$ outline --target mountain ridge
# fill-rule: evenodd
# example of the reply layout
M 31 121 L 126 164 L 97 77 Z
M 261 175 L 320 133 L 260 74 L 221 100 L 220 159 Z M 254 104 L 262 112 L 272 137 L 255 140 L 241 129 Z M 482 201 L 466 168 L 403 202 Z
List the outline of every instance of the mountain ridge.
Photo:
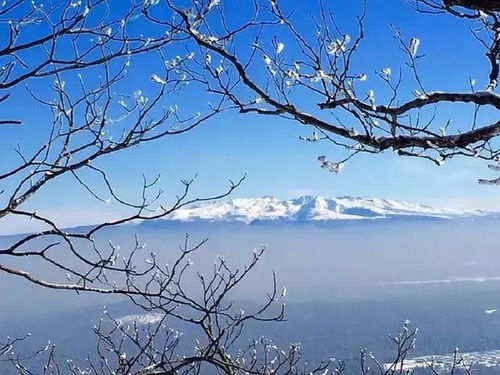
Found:
M 497 213 L 481 210 L 462 210 L 446 208 L 438 208 L 426 205 L 390 199 L 369 198 L 345 196 L 330 198 L 318 196 L 306 195 L 294 199 L 282 200 L 269 196 L 258 198 L 240 198 L 195 205 L 177 210 L 169 218 L 164 220 L 179 222 L 237 222 L 249 224 L 256 222 L 326 222 L 344 220 L 374 220 L 398 218 L 427 218 L 442 219 L 475 218 L 497 216 Z

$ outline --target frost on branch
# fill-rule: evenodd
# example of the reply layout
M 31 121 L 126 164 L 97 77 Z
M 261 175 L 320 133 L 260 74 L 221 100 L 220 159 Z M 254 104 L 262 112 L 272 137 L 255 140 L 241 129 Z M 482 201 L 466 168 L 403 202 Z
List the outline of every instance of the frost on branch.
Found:
M 38 118 L 37 139 L 25 145 L 9 148 L 12 155 L 0 168 L 0 218 L 2 224 L 21 219 L 28 221 L 37 231 L 3 242 L 0 251 L 0 271 L 15 275 L 40 286 L 54 289 L 126 295 L 137 293 L 125 281 L 127 277 L 138 277 L 155 265 L 154 261 L 139 271 L 133 261 L 135 254 L 141 251 L 139 244 L 126 257 L 112 242 L 104 245 L 95 239 L 103 229 L 134 222 L 161 218 L 188 204 L 226 196 L 240 185 L 244 178 L 229 182 L 229 186 L 214 196 L 196 197 L 191 195 L 192 179 L 182 181 L 176 196 L 165 198 L 160 176 L 128 176 L 127 184 L 137 194 L 123 194 L 123 188 L 110 177 L 109 157 L 119 158 L 122 152 L 185 133 L 203 124 L 225 109 L 223 102 L 199 103 L 196 107 L 178 106 L 176 101 L 190 96 L 187 90 L 192 77 L 182 66 L 196 57 L 193 51 L 180 50 L 172 57 L 173 45 L 182 32 L 168 25 L 149 25 L 148 12 L 161 8 L 160 1 L 137 2 L 110 14 L 108 1 L 56 2 L 34 9 L 30 2 L 12 2 L 0 9 L 0 29 L 10 36 L 0 42 L 0 105 L 3 109 L 12 100 L 18 100 L 44 114 Z M 56 197 L 53 183 L 62 179 L 70 181 L 78 187 L 74 194 L 75 201 L 90 198 L 99 209 L 103 205 L 123 214 L 96 223 L 83 231 L 62 229 L 63 224 L 40 208 L 35 198 L 44 190 Z M 0 119 L 0 125 L 21 123 L 20 119 L 30 114 L 17 107 L 9 111 L 14 118 Z M 35 259 L 45 263 L 51 271 L 43 275 L 38 268 L 31 272 L 26 271 Z M 147 56 L 153 66 L 150 71 L 135 63 L 139 56 Z M 143 34 L 127 27 L 130 22 L 148 25 L 148 32 Z M 24 259 L 16 267 L 9 265 L 8 259 Z M 17 23 L 9 26 L 8 19 L 18 19 Z M 27 24 L 34 28 L 30 34 L 25 28 Z M 31 64 L 17 64 L 28 60 Z M 34 80 L 42 84 L 33 85 Z
M 328 161 L 325 155 L 322 155 L 317 158 L 322 168 L 326 169 L 331 172 L 338 174 L 342 170 L 344 166 L 342 162 L 336 162 L 338 163 Z
M 193 13 L 186 17 L 182 8 L 172 1 L 169 8 L 180 17 L 185 35 L 205 53 L 224 62 L 224 80 L 210 69 L 187 65 L 185 69 L 197 75 L 196 81 L 240 113 L 248 113 L 285 118 L 299 125 L 311 127 L 321 135 L 320 140 L 343 150 L 342 161 L 360 153 L 378 154 L 390 150 L 401 156 L 424 158 L 439 166 L 448 159 L 459 157 L 493 160 L 500 155 L 498 140 L 500 124 L 495 117 L 481 114 L 500 109 L 500 97 L 496 92 L 498 82 L 500 54 L 500 33 L 498 10 L 494 7 L 482 9 L 472 6 L 465 10 L 459 7 L 459 2 L 446 4 L 439 0 L 411 0 L 416 17 L 427 17 L 438 24 L 439 18 L 431 18 L 433 13 L 443 13 L 459 19 L 468 31 L 467 21 L 474 23 L 471 39 L 479 42 L 485 53 L 475 56 L 476 51 L 470 51 L 470 60 L 485 59 L 488 69 L 476 72 L 474 85 L 469 78 L 469 71 L 464 78 L 455 69 L 448 79 L 453 83 L 440 90 L 440 82 L 433 82 L 420 70 L 424 60 L 430 58 L 440 64 L 440 55 L 432 56 L 425 50 L 426 43 L 420 35 L 407 36 L 403 30 L 380 24 L 375 25 L 394 35 L 394 42 L 382 45 L 380 53 L 400 52 L 402 64 L 379 65 L 363 48 L 365 38 L 372 31 L 366 27 L 366 20 L 373 16 L 367 13 L 366 1 L 360 0 L 361 9 L 358 16 L 340 26 L 335 20 L 343 17 L 342 9 L 334 10 L 330 4 L 313 4 L 308 14 L 296 14 L 291 3 L 276 1 L 241 2 L 241 16 L 237 21 L 221 6 L 217 12 L 205 12 L 204 7 L 192 2 Z M 471 115 L 465 121 L 460 108 L 470 111 Z M 460 48 L 462 40 L 449 40 Z M 207 34 L 217 41 L 207 40 Z M 235 25 L 227 26 L 230 19 Z M 251 98 L 260 98 L 258 103 Z

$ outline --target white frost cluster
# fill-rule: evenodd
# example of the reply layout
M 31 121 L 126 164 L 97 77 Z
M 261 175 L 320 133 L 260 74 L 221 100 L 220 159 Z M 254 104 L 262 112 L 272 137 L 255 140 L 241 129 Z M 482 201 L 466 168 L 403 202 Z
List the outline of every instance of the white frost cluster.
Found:
M 424 100 L 425 100 L 429 97 L 427 95 L 423 93 L 418 90 L 414 90 L 413 94 L 415 94 L 413 95 L 419 99 Z
M 350 36 L 346 34 L 343 38 L 342 40 L 336 39 L 337 40 L 331 42 L 327 47 L 327 52 L 328 54 L 332 54 L 339 55 L 347 50 L 347 46 L 351 40 Z
M 283 51 L 285 47 L 284 43 L 281 42 L 277 44 L 276 49 L 276 53 L 279 54 Z
M 417 38 L 413 37 L 410 41 L 409 50 L 412 57 L 414 57 L 417 55 L 419 46 L 420 46 L 420 40 Z
M 293 81 L 297 81 L 300 80 L 300 76 L 299 72 L 293 69 L 288 69 L 286 72 L 287 77 Z
M 211 0 L 209 4 L 208 9 L 210 10 L 217 6 L 221 3 L 221 0 Z
M 220 39 L 216 37 L 211 35 L 206 35 L 202 34 L 197 30 L 195 28 L 191 27 L 189 30 L 190 32 L 198 38 L 204 41 L 205 42 L 212 44 L 216 44 L 219 40 Z
M 311 136 L 309 137 L 304 137 L 300 136 L 299 139 L 300 139 L 307 142 L 311 142 L 311 143 L 319 141 L 319 138 L 316 132 L 317 131 L 313 131 Z
M 314 75 L 311 79 L 311 82 L 329 81 L 333 78 L 322 70 L 320 70 L 316 72 L 315 77 Z
M 148 101 L 149 99 L 145 96 L 143 95 L 142 90 L 138 90 L 134 91 L 134 98 L 136 99 L 137 103 L 141 105 L 145 105 Z
M 320 155 L 317 159 L 320 163 L 322 168 L 326 169 L 331 172 L 337 174 L 341 172 L 344 166 L 343 163 L 339 163 L 331 162 L 328 161 L 325 155 Z
M 151 76 L 151 80 L 156 83 L 158 84 L 165 85 L 167 82 L 161 78 L 156 74 L 154 74 Z

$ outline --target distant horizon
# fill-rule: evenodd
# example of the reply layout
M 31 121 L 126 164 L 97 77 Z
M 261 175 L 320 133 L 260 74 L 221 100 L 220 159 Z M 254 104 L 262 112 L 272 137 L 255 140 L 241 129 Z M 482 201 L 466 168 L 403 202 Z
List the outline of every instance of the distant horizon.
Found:
M 175 217 L 177 214 L 194 207 L 207 207 L 220 205 L 229 202 L 241 200 L 253 200 L 272 199 L 278 202 L 288 202 L 305 198 L 317 198 L 330 200 L 343 199 L 386 201 L 414 205 L 436 211 L 441 210 L 444 212 L 449 211 L 456 211 L 456 215 L 470 215 L 483 213 L 490 216 L 500 213 L 500 209 L 493 209 L 462 207 L 450 205 L 431 204 L 426 202 L 411 201 L 386 197 L 345 195 L 336 195 L 338 196 L 324 195 L 304 194 L 299 196 L 283 198 L 267 194 L 262 196 L 250 196 L 246 197 L 238 196 L 229 196 L 220 199 L 204 202 L 194 203 L 174 212 L 173 214 L 160 220 L 174 221 L 187 223 L 189 220 L 183 221 Z M 70 228 L 91 226 L 106 220 L 113 220 L 117 219 L 124 214 L 124 212 L 102 209 L 82 211 L 80 207 L 67 207 L 66 211 L 55 211 L 50 214 L 66 228 Z M 5 226 L 0 229 L 0 236 L 9 235 L 16 235 L 24 233 L 34 232 L 42 229 L 42 227 L 35 227 L 31 221 L 26 221 L 22 222 L 13 222 L 11 226 Z M 73 220 L 67 221 L 68 213 L 74 213 Z M 354 220 L 351 218 L 346 218 L 342 219 L 329 219 L 338 221 L 349 220 Z M 363 221 L 367 221 L 366 217 Z M 443 218 L 447 220 L 450 218 Z

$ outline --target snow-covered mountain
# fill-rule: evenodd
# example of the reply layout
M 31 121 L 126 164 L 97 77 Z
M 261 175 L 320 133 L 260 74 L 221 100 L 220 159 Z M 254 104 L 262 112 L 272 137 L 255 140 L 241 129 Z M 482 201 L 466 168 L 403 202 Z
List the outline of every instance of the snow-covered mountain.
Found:
M 193 206 L 176 210 L 168 220 L 191 222 L 201 221 L 218 222 L 240 222 L 247 223 L 267 221 L 302 222 L 313 222 L 343 220 L 368 220 L 396 218 L 437 218 L 446 219 L 476 217 L 484 217 L 492 214 L 485 211 L 473 210 L 461 210 L 440 208 L 394 200 L 356 197 L 346 197 L 328 198 L 313 196 L 303 196 L 297 199 L 281 200 L 271 197 L 236 199 Z

